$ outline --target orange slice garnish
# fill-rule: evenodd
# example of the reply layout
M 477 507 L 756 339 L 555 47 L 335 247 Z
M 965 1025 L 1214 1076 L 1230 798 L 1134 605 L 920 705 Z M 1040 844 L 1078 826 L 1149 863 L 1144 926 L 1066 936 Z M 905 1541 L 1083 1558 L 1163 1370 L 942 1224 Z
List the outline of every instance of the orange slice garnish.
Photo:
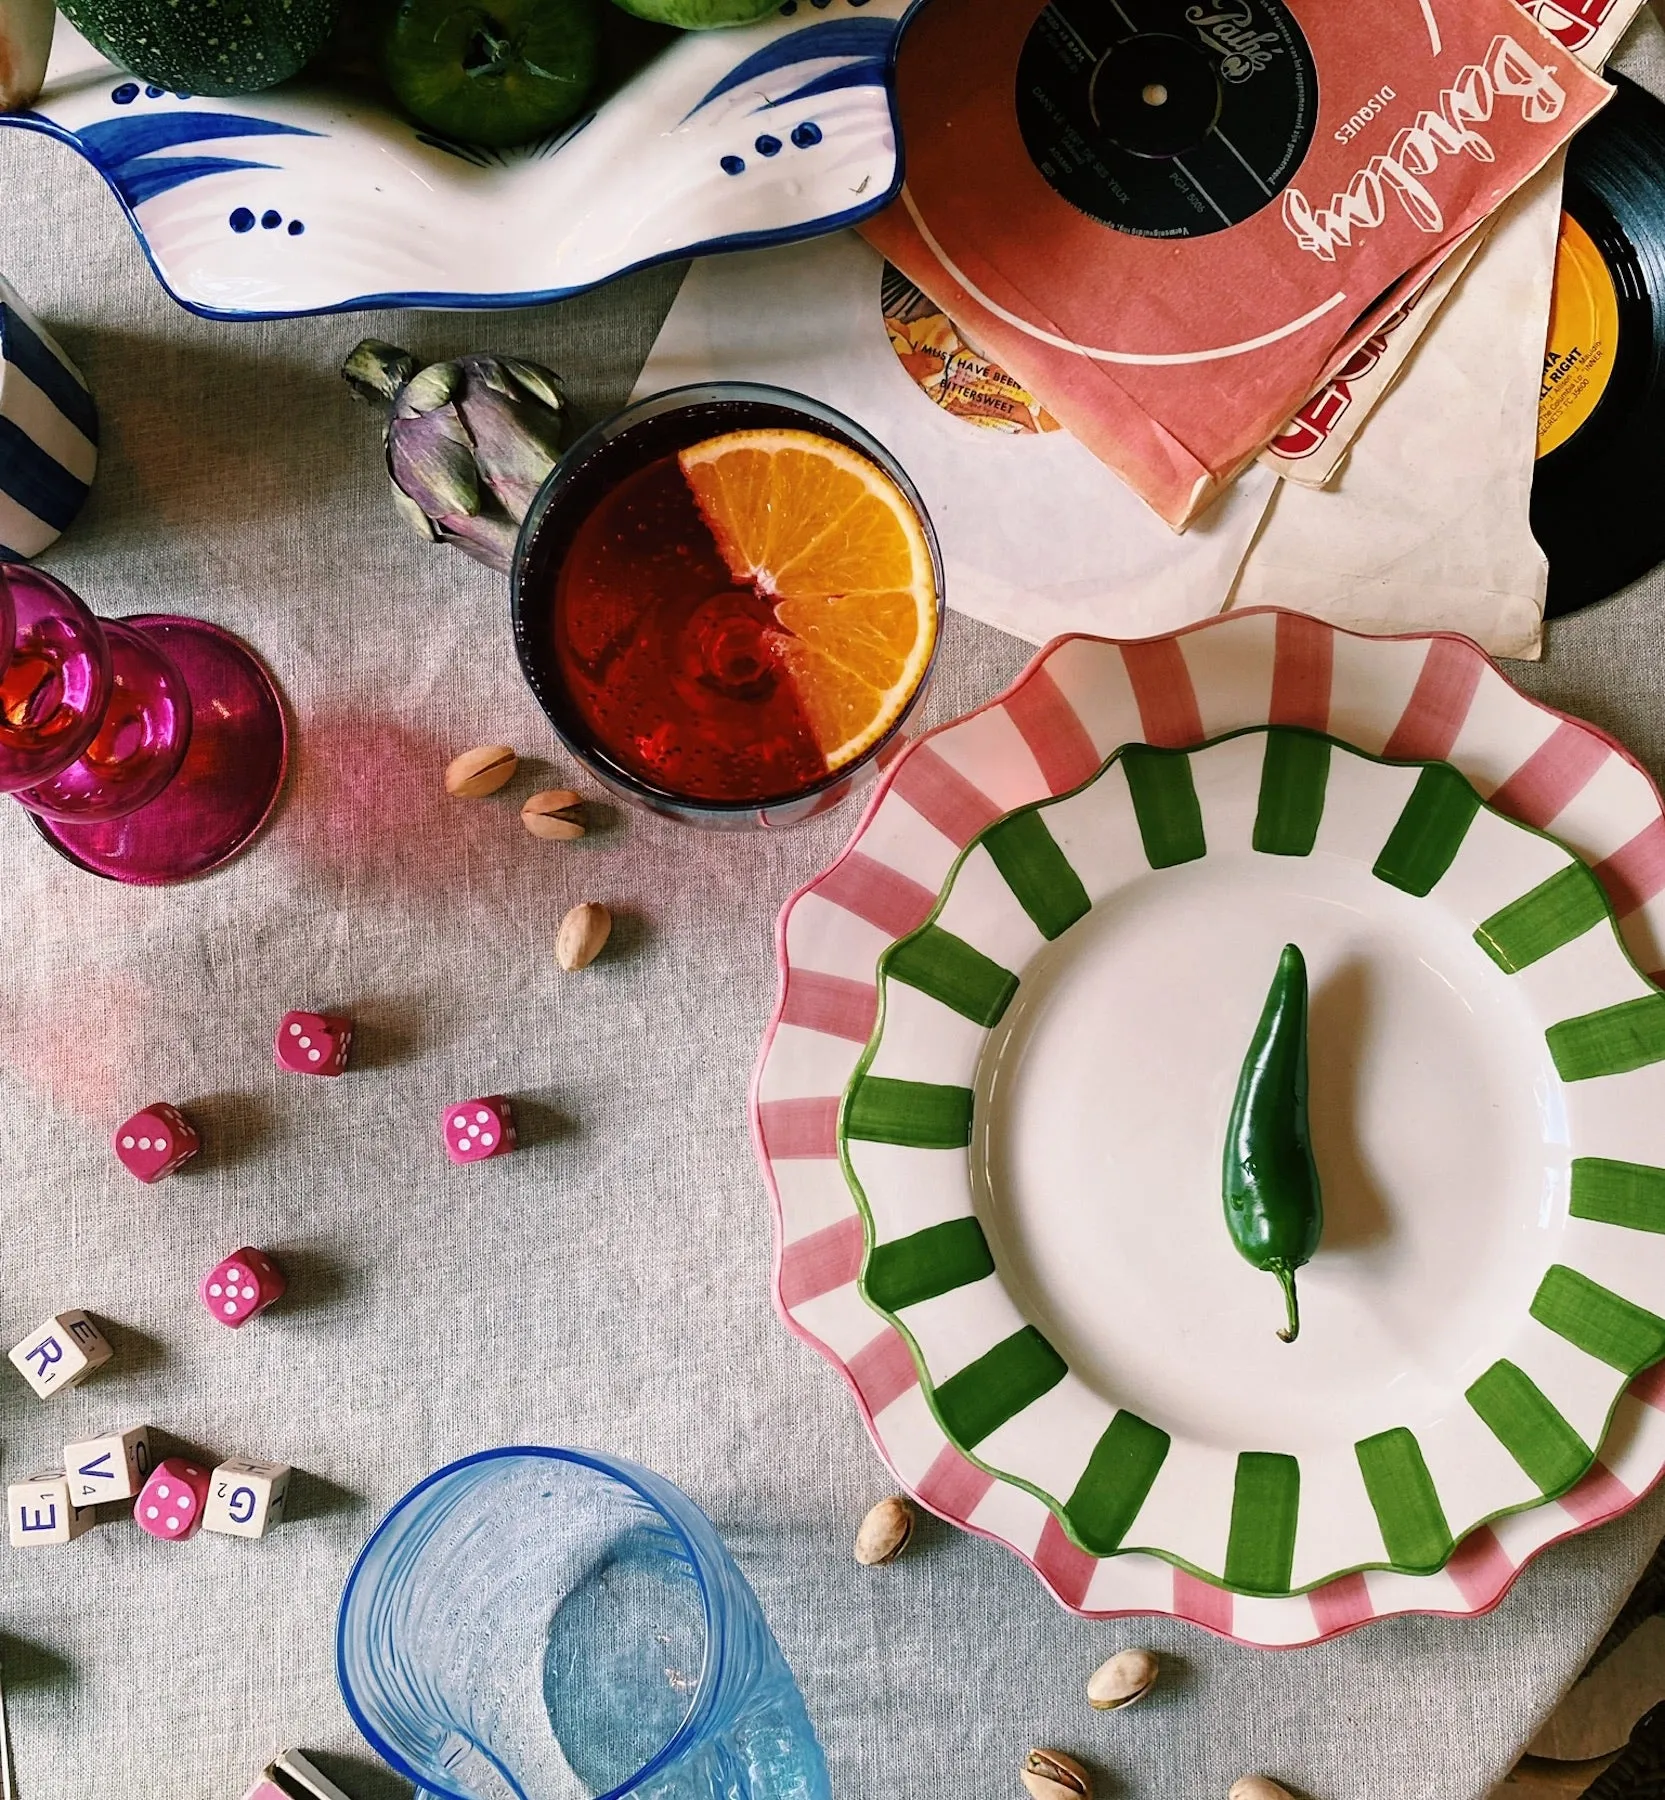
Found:
M 851 762 L 878 741 L 904 712 L 928 667 L 936 640 L 938 595 L 930 549 L 918 515 L 896 484 L 866 457 L 838 442 L 796 429 L 735 431 L 679 452 L 680 466 L 733 577 L 770 598 L 782 635 L 776 648 L 796 687 L 810 729 L 830 771 Z

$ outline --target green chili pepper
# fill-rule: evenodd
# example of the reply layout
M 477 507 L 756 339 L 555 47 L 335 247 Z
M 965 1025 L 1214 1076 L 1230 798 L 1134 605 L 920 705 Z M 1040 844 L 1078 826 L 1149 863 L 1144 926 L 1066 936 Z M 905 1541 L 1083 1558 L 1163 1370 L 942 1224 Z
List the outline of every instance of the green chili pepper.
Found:
M 1288 1326 L 1277 1335 L 1291 1343 L 1300 1331 L 1294 1272 L 1309 1261 L 1319 1244 L 1323 1222 L 1320 1182 L 1311 1147 L 1308 1114 L 1308 984 L 1305 960 L 1297 945 L 1285 945 L 1238 1079 L 1224 1153 L 1223 1195 L 1226 1220 L 1238 1251 L 1252 1266 L 1277 1276 L 1286 1300 Z

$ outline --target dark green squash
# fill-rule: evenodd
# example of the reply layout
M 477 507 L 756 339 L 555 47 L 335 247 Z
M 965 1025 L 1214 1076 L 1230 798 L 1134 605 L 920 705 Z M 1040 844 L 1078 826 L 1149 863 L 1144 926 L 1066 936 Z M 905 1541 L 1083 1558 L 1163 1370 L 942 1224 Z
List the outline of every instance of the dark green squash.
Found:
M 169 90 L 197 95 L 228 96 L 260 91 L 297 74 L 327 41 L 335 21 L 339 0 L 59 0 L 62 13 L 97 49 L 144 81 Z

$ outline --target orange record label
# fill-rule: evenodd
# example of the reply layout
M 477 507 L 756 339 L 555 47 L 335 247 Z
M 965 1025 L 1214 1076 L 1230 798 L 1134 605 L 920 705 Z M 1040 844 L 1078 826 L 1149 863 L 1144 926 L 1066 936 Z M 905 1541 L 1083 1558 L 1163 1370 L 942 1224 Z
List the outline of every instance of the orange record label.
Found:
M 1553 294 L 1540 392 L 1537 453 L 1541 458 L 1572 438 L 1588 420 L 1606 391 L 1616 357 L 1619 328 L 1618 299 L 1613 279 L 1593 239 L 1571 215 L 1563 212 L 1558 239 Z
M 950 319 L 912 282 L 887 262 L 881 285 L 881 301 L 889 342 L 905 371 L 927 397 L 950 415 L 979 426 L 1014 434 L 1031 434 L 1056 430 L 1059 425 L 1026 388 L 1007 372 L 966 345 Z

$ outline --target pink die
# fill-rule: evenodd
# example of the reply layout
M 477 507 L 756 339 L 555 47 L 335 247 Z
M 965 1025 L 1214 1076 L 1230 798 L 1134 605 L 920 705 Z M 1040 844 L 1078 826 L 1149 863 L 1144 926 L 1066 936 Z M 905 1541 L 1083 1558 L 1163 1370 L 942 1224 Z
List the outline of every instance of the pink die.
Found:
M 491 1096 L 452 1104 L 446 1108 L 443 1125 L 445 1148 L 450 1159 L 457 1164 L 475 1163 L 512 1151 L 517 1140 L 510 1102 L 504 1096 Z
M 239 1328 L 282 1296 L 286 1283 L 282 1272 L 272 1260 L 259 1250 L 244 1246 L 216 1265 L 203 1279 L 198 1292 L 203 1304 L 222 1324 L 234 1329 Z
M 346 1070 L 354 1023 L 349 1018 L 306 1012 L 292 1011 L 285 1014 L 279 1026 L 274 1047 L 274 1058 L 279 1067 L 291 1072 L 337 1077 Z
M 200 1137 L 185 1117 L 172 1105 L 159 1102 L 145 1108 L 126 1121 L 115 1133 L 114 1148 L 119 1160 L 141 1182 L 152 1184 L 173 1173 L 200 1150 Z
M 160 1539 L 178 1541 L 191 1537 L 199 1529 L 210 1488 L 210 1471 L 183 1458 L 169 1457 L 156 1466 L 145 1483 L 135 1503 L 134 1517 L 141 1529 Z

